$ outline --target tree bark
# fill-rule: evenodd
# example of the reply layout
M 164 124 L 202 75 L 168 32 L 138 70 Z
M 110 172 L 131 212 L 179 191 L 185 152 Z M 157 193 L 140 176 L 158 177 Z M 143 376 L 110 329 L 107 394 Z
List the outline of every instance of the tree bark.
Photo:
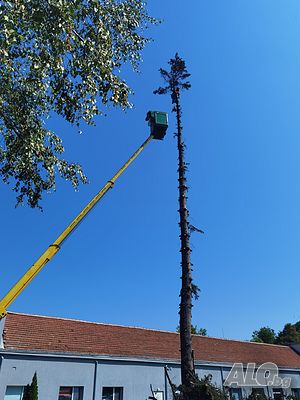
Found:
M 179 312 L 180 316 L 180 335 L 181 357 L 181 376 L 182 384 L 189 386 L 193 380 L 194 374 L 194 369 L 192 349 L 192 337 L 191 330 L 192 322 L 191 318 L 192 304 L 192 282 L 190 252 L 191 254 L 190 241 L 190 234 L 188 218 L 187 199 L 186 172 L 186 165 L 184 155 L 185 146 L 183 142 L 182 135 L 180 96 L 179 89 L 173 92 L 173 98 L 177 119 L 177 132 L 178 150 L 179 154 L 178 159 L 179 200 L 180 230 L 181 248 L 182 284 L 180 295 L 181 299 Z

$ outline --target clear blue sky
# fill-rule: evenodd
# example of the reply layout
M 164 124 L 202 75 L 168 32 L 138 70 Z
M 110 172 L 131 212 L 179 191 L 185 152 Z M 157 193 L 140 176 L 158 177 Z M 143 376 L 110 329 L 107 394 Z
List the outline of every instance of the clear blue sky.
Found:
M 201 289 L 201 295 L 193 309 L 194 324 L 207 328 L 209 335 L 248 340 L 252 331 L 266 324 L 279 331 L 286 322 L 299 321 L 300 207 L 300 6 L 299 0 L 221 0 L 180 2 L 149 0 L 148 8 L 151 14 L 164 20 L 160 26 L 148 32 L 155 40 L 144 50 L 140 76 L 128 72 L 126 77 L 134 89 L 134 109 L 125 113 L 111 108 L 107 117 L 97 119 L 97 128 L 86 128 L 81 136 L 70 127 L 53 120 L 52 125 L 64 138 L 67 159 L 82 163 L 91 183 L 75 193 L 69 184 L 59 181 L 56 193 L 44 196 L 44 213 L 24 207 L 14 208 L 15 198 L 9 186 L 0 185 L 2 202 L 1 245 L 1 293 L 5 293 L 95 193 L 148 135 L 145 114 L 150 109 L 171 110 L 170 98 L 152 95 L 152 91 L 162 83 L 158 71 L 177 51 L 186 61 L 191 77 L 192 89 L 183 96 L 183 119 L 188 159 L 190 163 L 189 180 L 190 185 L 189 204 L 192 224 L 204 230 L 206 235 L 192 235 L 194 278 Z M 177 326 L 180 279 L 177 201 L 176 143 L 174 137 L 174 115 L 170 115 L 170 129 L 164 142 L 153 142 L 65 244 L 60 252 L 10 308 L 15 311 L 172 330 Z

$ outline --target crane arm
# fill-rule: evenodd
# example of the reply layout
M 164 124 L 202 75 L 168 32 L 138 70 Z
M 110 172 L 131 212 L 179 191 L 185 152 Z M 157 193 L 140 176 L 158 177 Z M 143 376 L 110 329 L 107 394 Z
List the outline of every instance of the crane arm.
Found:
M 12 303 L 33 279 L 54 256 L 59 250 L 62 244 L 67 238 L 99 201 L 113 186 L 115 182 L 127 168 L 138 156 L 152 139 L 155 138 L 155 134 L 151 134 L 143 144 L 139 148 L 106 184 L 93 198 L 86 206 L 73 220 L 30 268 L 27 271 L 20 279 L 2 299 L 0 302 L 0 321 L 7 313 L 7 309 Z

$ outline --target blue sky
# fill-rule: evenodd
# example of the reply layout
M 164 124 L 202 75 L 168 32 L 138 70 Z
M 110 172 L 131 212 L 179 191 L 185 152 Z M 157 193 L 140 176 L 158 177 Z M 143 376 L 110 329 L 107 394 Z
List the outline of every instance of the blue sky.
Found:
M 148 135 L 148 128 L 144 120 L 146 112 L 151 109 L 171 111 L 170 99 L 166 96 L 155 96 L 151 93 L 162 83 L 158 72 L 177 51 L 186 61 L 191 77 L 192 89 L 182 97 L 184 133 L 187 145 L 187 159 L 190 163 L 189 178 L 189 203 L 191 223 L 205 231 L 205 235 L 192 234 L 194 280 L 201 289 L 201 295 L 193 309 L 194 324 L 207 329 L 211 336 L 241 339 L 249 339 L 253 330 L 267 324 L 278 331 L 285 323 L 299 320 L 300 169 L 300 3 L 296 0 L 283 1 L 275 0 L 221 0 L 180 2 L 148 0 L 149 13 L 164 20 L 163 24 L 148 31 L 154 40 L 144 51 L 140 74 L 126 73 L 126 78 L 134 90 L 134 109 L 124 113 L 111 107 L 107 117 L 98 119 L 96 128 L 87 127 L 81 136 L 74 129 L 54 119 L 50 123 L 64 139 L 67 159 L 82 163 L 90 182 L 75 193 L 69 184 L 59 181 L 56 192 L 45 196 L 42 213 L 24 206 L 16 209 L 14 194 L 9 186 L 1 185 L 2 211 L 1 291 L 3 295 Z M 16 311 L 170 330 L 177 327 L 180 279 L 177 201 L 177 162 L 174 115 L 170 115 L 170 127 L 165 141 L 152 143 L 118 182 L 113 189 L 63 246 L 59 253 L 9 309 Z

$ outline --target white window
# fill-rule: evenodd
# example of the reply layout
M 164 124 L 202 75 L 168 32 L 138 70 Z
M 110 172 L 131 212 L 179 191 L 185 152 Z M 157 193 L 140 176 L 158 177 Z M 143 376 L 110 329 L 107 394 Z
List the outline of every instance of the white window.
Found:
M 160 390 L 155 391 L 153 392 L 154 394 L 155 399 L 158 400 L 164 400 L 164 392 Z
M 62 386 L 61 388 L 60 386 L 58 400 L 82 400 L 83 398 L 83 387 L 78 387 Z
M 24 386 L 7 386 L 5 395 L 4 400 L 21 400 L 22 398 Z
M 102 400 L 123 400 L 123 387 L 103 387 L 102 394 Z

